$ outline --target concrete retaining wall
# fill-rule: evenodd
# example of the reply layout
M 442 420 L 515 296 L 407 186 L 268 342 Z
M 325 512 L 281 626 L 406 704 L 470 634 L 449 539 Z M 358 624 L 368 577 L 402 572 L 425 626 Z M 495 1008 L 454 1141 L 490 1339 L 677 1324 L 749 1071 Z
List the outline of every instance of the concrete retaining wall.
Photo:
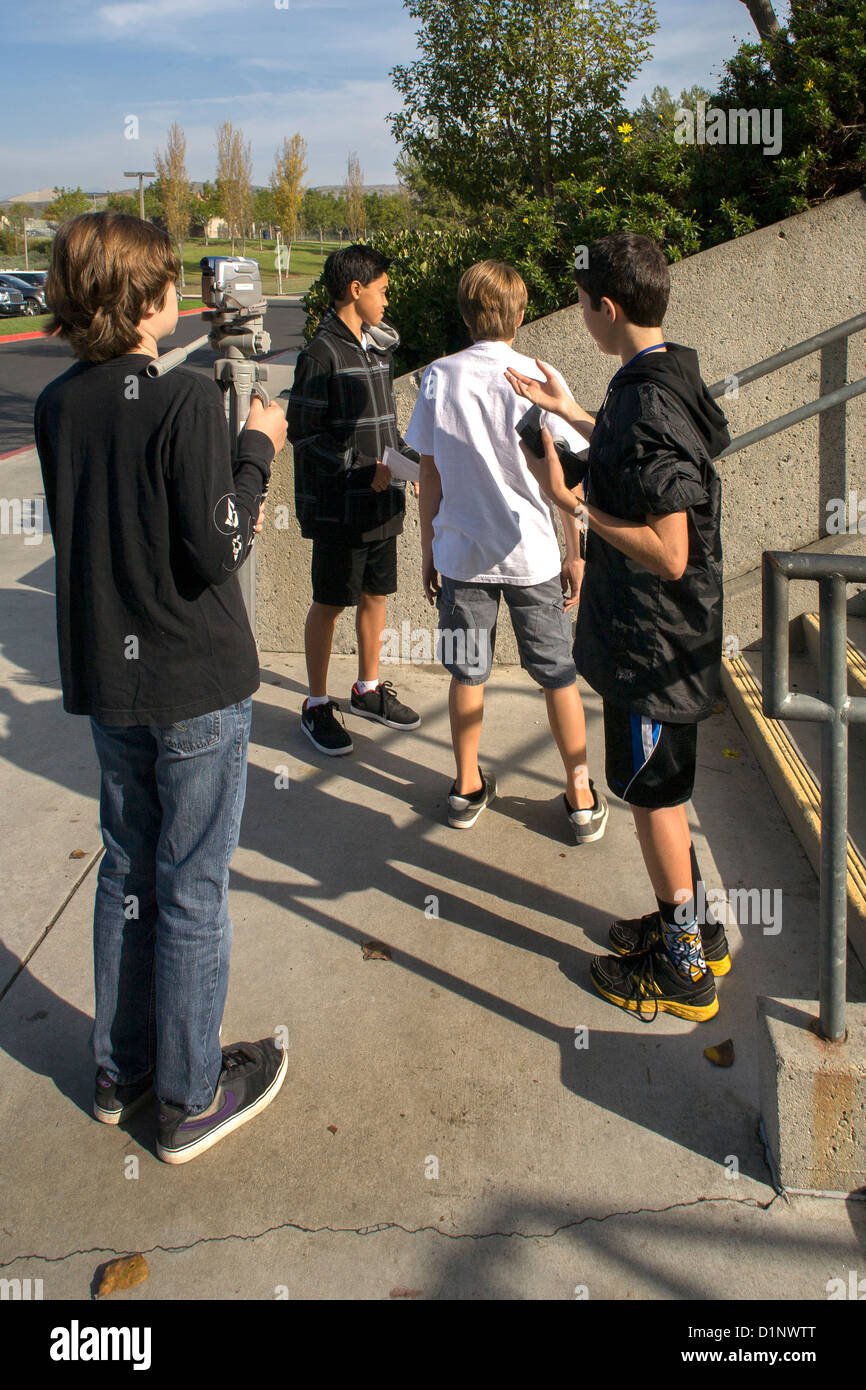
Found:
M 705 380 L 713 383 L 866 309 L 866 201 L 859 191 L 672 265 L 672 303 L 664 325 L 667 337 L 697 348 Z M 866 396 L 811 420 L 720 462 L 725 501 L 723 529 L 726 584 L 726 631 L 745 648 L 757 639 L 760 629 L 760 555 L 765 548 L 798 549 L 814 543 L 831 552 L 847 547 L 866 554 L 866 535 L 827 538 L 824 532 L 825 500 L 853 489 L 866 501 Z M 300 537 L 294 518 L 291 448 L 287 446 L 275 463 L 268 523 L 258 545 L 257 634 L 261 650 L 296 651 L 303 649 L 303 620 L 310 601 L 309 544 Z M 850 339 L 847 364 L 841 344 L 808 357 L 740 390 L 739 397 L 723 401 L 733 435 L 741 434 L 844 383 L 866 376 L 866 333 Z M 571 307 L 522 327 L 515 344 L 521 351 L 551 361 L 563 371 L 578 401 L 591 411 L 599 406 L 616 361 L 600 355 L 586 333 L 579 308 Z M 435 616 L 420 591 L 420 554 L 417 501 L 409 496 L 404 533 L 400 541 L 400 589 L 389 603 L 389 626 L 408 632 L 435 627 Z M 417 389 L 414 373 L 399 380 L 396 389 L 400 421 L 406 427 Z M 497 659 L 514 662 L 516 654 L 507 613 L 502 613 Z M 347 612 L 338 623 L 335 652 L 355 650 L 353 619 Z M 792 615 L 816 604 L 814 586 L 792 586 Z M 843 466 L 847 430 L 847 477 Z

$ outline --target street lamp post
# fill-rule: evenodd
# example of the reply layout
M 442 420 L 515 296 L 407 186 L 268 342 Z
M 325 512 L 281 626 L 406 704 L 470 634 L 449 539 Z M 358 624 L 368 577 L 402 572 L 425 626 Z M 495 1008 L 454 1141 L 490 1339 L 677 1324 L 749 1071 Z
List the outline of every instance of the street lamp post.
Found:
M 156 177 L 155 171 L 124 171 L 124 177 L 136 177 L 139 181 L 139 194 L 140 216 L 141 220 L 145 220 L 144 203 L 143 181 L 145 177 L 150 178 Z

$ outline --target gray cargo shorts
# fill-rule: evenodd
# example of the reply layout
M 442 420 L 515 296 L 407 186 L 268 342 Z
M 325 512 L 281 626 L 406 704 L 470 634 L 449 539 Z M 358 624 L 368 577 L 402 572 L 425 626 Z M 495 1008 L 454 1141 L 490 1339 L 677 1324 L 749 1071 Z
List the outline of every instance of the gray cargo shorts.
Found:
M 509 610 L 523 667 L 544 690 L 564 688 L 576 682 L 576 670 L 572 654 L 571 621 L 563 609 L 563 596 L 559 577 L 531 586 L 478 583 L 455 581 L 443 575 L 437 605 L 439 616 L 437 636 L 437 654 L 446 670 L 461 684 L 478 685 L 486 682 L 490 674 L 495 647 L 496 628 L 500 599 L 504 598 Z

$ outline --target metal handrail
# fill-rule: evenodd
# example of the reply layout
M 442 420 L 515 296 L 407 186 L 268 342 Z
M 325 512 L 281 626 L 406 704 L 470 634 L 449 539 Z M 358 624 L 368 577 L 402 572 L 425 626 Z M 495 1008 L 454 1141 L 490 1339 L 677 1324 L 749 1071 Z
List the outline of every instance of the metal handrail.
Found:
M 833 327 L 779 352 L 709 387 L 709 394 L 715 398 L 723 394 L 732 377 L 740 384 L 746 384 L 826 346 L 833 342 L 851 335 L 866 328 L 866 311 L 853 317 Z
M 830 555 L 812 552 L 763 552 L 762 632 L 764 647 L 762 701 L 765 717 L 777 719 L 821 722 L 821 797 L 818 1030 L 825 1039 L 839 1042 L 845 1038 L 847 919 L 847 861 L 848 725 L 866 722 L 866 697 L 849 697 L 847 687 L 846 584 L 866 582 L 866 556 Z M 791 579 L 818 581 L 820 629 L 818 698 L 789 689 L 789 618 L 788 583 Z
M 815 400 L 735 438 L 717 457 L 723 458 L 794 425 L 833 406 L 841 404 L 850 399 L 866 392 L 866 378 L 862 378 Z
M 716 398 L 724 395 L 731 381 L 745 385 L 782 367 L 866 328 L 866 313 L 861 313 L 799 343 L 781 351 L 710 386 L 708 390 L 711 397 Z M 734 439 L 718 457 L 728 456 L 826 410 L 866 392 L 866 378 L 861 378 L 775 419 Z

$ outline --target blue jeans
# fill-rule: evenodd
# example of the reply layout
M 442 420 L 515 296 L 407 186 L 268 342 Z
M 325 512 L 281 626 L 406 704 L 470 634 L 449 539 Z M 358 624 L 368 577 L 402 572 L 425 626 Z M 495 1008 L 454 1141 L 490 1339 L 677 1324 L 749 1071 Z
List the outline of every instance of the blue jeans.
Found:
M 237 846 L 245 793 L 252 700 L 167 726 L 117 727 L 90 721 L 102 773 L 100 810 L 105 853 L 100 864 L 94 911 L 95 1022 L 91 1038 L 96 1064 L 122 1085 L 153 1073 L 157 1099 L 196 1113 L 211 1104 L 222 1066 L 219 1032 L 227 991 L 232 930 L 228 909 L 229 864 Z

